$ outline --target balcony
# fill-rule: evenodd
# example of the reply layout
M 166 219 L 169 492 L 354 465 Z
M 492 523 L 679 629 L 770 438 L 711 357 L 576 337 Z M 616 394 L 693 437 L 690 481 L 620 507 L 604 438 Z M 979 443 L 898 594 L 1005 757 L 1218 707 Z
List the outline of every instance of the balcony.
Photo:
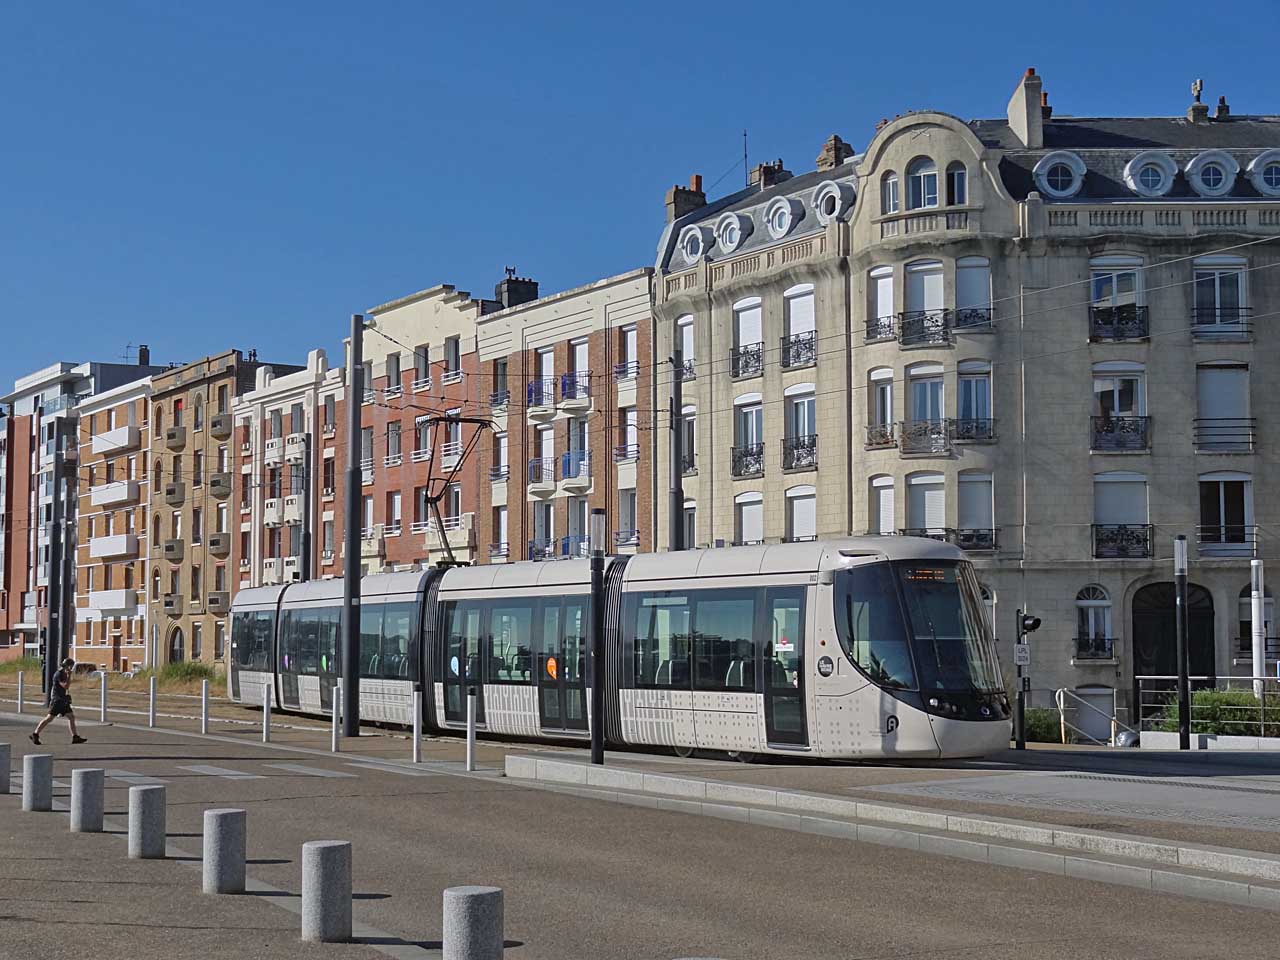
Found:
M 992 311 L 990 307 L 969 307 L 955 310 L 952 314 L 952 326 L 954 331 L 958 333 L 989 332 L 993 330 Z
M 509 543 L 505 541 L 489 543 L 488 554 L 491 560 L 504 558 L 508 557 L 510 552 Z
M 897 446 L 897 440 L 895 434 L 895 423 L 876 423 L 866 425 L 866 438 L 864 446 L 868 449 L 877 449 L 892 448 Z
M 805 436 L 786 437 L 781 441 L 782 449 L 782 470 L 787 471 L 801 471 L 817 469 L 818 435 Z
M 280 527 L 283 523 L 283 500 L 279 497 L 270 497 L 265 499 L 263 513 L 263 524 L 267 527 Z
M 764 443 L 760 443 L 742 445 L 731 448 L 731 475 L 735 478 L 760 477 L 764 471 Z
M 899 427 L 899 449 L 903 455 L 948 455 L 951 451 L 951 437 L 947 420 L 918 420 L 900 422 Z
M 618 363 L 614 365 L 614 378 L 616 382 L 626 382 L 633 381 L 637 378 L 639 371 L 639 365 L 638 361 L 631 360 Z
M 304 464 L 306 460 L 308 436 L 304 433 L 292 433 L 285 437 L 284 446 L 284 460 L 291 464 Z
M 951 335 L 948 312 L 940 310 L 913 311 L 900 314 L 898 320 L 898 341 L 903 346 L 920 346 L 951 343 Z
M 529 460 L 527 474 L 527 489 L 530 494 L 538 495 L 554 493 L 556 483 L 556 458 L 552 457 L 536 458 Z
M 183 599 L 181 594 L 164 594 L 162 601 L 162 609 L 165 614 L 172 616 L 180 616 L 183 612 Z
M 232 544 L 231 534 L 227 532 L 214 532 L 209 535 L 207 545 L 209 552 L 213 555 L 219 557 L 225 557 L 229 555 Z
M 509 465 L 504 464 L 492 465 L 489 469 L 489 479 L 493 482 L 500 482 L 508 480 L 510 471 Z
M 224 440 L 230 437 L 233 431 L 233 419 L 230 413 L 216 413 L 210 419 L 209 424 L 211 433 L 213 437 L 220 440 Z
M 1124 452 L 1147 451 L 1149 447 L 1149 417 L 1144 416 L 1140 417 L 1095 416 L 1091 418 L 1092 432 L 1091 449 L 1096 452 Z
M 137 606 L 137 591 L 133 589 L 110 589 L 112 590 L 92 591 L 88 592 L 88 604 L 90 608 L 95 609 L 102 613 L 133 611 Z
M 337 424 L 333 422 L 323 423 L 321 430 L 323 438 L 331 438 L 336 436 L 337 430 Z
M 539 378 L 528 382 L 526 386 L 526 412 L 528 417 L 533 418 L 545 417 L 554 413 L 556 382 L 554 378 Z
M 226 591 L 215 591 L 209 593 L 207 599 L 207 612 L 217 615 L 224 615 L 230 611 L 230 593 Z
M 427 545 L 430 550 L 442 550 L 446 541 L 451 549 L 465 551 L 474 549 L 475 544 L 474 513 L 467 513 L 443 516 L 438 526 L 434 520 L 427 522 Z
M 560 557 L 565 558 L 585 558 L 590 556 L 588 536 L 584 535 L 569 535 L 561 538 L 560 549 Z
M 411 462 L 418 463 L 426 462 L 432 459 L 432 449 L 428 446 L 413 449 L 411 452 Z
M 638 459 L 640 450 L 638 443 L 621 443 L 614 446 L 613 457 L 615 463 L 631 462 Z
M 962 443 L 985 443 L 994 442 L 996 438 L 995 423 L 994 418 L 980 418 L 967 417 L 950 420 L 950 431 L 953 442 Z
M 283 563 L 281 558 L 267 558 L 263 562 L 262 585 L 275 585 L 282 583 L 282 575 Z
M 94 455 L 111 455 L 134 449 L 140 444 L 140 429 L 134 425 L 124 425 L 94 436 L 92 442 L 92 451 Z
M 402 453 L 396 452 L 394 453 L 388 453 L 383 459 L 383 464 L 384 468 L 390 468 L 402 465 L 403 459 Z
M 386 522 L 383 526 L 383 535 L 388 538 L 399 537 L 402 531 L 402 521 L 399 519 L 393 519 Z
M 563 374 L 560 379 L 560 406 L 565 409 L 585 409 L 591 405 L 591 375 L 589 371 L 577 371 L 570 373 Z
M 120 480 L 93 487 L 91 491 L 91 502 L 93 506 L 111 507 L 136 502 L 139 497 L 139 483 L 135 480 Z
M 613 537 L 615 547 L 633 547 L 639 545 L 639 532 L 637 529 L 615 530 Z
M 432 387 L 432 379 L 428 371 L 420 370 L 415 373 L 415 378 L 411 383 L 411 390 L 415 393 L 419 393 L 429 391 Z
M 488 400 L 489 406 L 494 410 L 504 409 L 508 407 L 510 399 L 510 391 L 506 389 L 501 389 L 491 393 Z
M 1245 341 L 1252 337 L 1252 308 L 1236 306 L 1199 307 L 1193 310 L 1191 331 L 1193 339 L 1200 341 Z
M 997 530 L 993 528 L 958 528 L 953 531 L 949 541 L 961 549 L 967 551 L 993 551 L 997 549 Z
M 1201 525 L 1197 527 L 1198 553 L 1201 558 L 1251 558 L 1257 555 L 1258 529 L 1257 525 L 1235 524 L 1227 525 Z
M 302 579 L 302 571 L 301 558 L 297 556 L 286 556 L 281 559 L 281 572 L 282 579 L 285 583 L 299 581 Z
M 461 457 L 463 450 L 463 446 L 462 441 L 458 440 L 445 441 L 441 444 L 442 470 L 450 470 L 457 465 Z
M 1234 658 L 1249 660 L 1252 656 L 1252 636 L 1244 636 L 1235 638 Z M 1280 637 L 1267 636 L 1264 641 L 1264 659 L 1268 662 L 1275 662 L 1280 659 Z
M 583 490 L 591 486 L 592 469 L 591 456 L 590 451 L 580 450 L 572 450 L 561 455 L 561 483 L 568 489 Z
M 555 557 L 556 541 L 552 538 L 534 538 L 528 541 L 528 559 L 534 561 L 551 559 Z
M 939 528 L 921 527 L 919 528 L 902 528 L 897 532 L 902 536 L 924 538 L 947 542 L 951 542 L 954 536 L 954 531 L 948 528 Z
M 1099 660 L 1114 660 L 1114 639 L 1109 637 L 1075 637 L 1074 659 L 1078 661 Z
M 129 533 L 90 538 L 90 557 L 96 559 L 130 557 L 136 556 L 138 551 L 138 540 L 137 535 Z
M 187 439 L 187 432 L 185 426 L 171 426 L 165 430 L 165 444 L 168 449 L 174 451 L 180 451 L 185 447 Z
M 209 482 L 210 493 L 216 498 L 221 500 L 225 500 L 230 497 L 233 491 L 233 484 L 232 475 L 228 472 L 217 472 L 210 475 Z
M 374 461 L 372 457 L 368 457 L 361 460 L 359 464 L 362 485 L 371 485 L 374 481 Z
M 681 470 L 682 476 L 691 476 L 697 474 L 696 457 L 696 452 L 689 450 L 683 450 L 681 460 Z
M 781 364 L 784 369 L 795 369 L 813 366 L 817 363 L 816 331 L 809 331 L 782 337 L 780 341 L 780 348 Z
M 162 555 L 165 560 L 174 563 L 178 563 L 182 561 L 185 553 L 185 542 L 181 539 L 169 539 L 163 542 Z
M 441 383 L 445 386 L 462 383 L 465 378 L 465 374 L 463 370 L 459 369 L 446 369 L 441 376 Z
M 882 317 L 869 317 L 866 322 L 865 340 L 870 341 L 877 341 L 894 339 L 895 335 L 894 317 L 890 315 Z
M 302 495 L 290 495 L 283 498 L 283 520 L 285 525 L 299 525 L 303 522 Z
M 1196 452 L 1209 453 L 1250 453 L 1254 450 L 1256 431 L 1256 418 L 1198 418 L 1193 421 Z
M 743 379 L 762 375 L 764 361 L 763 354 L 763 343 L 758 343 L 741 345 L 730 350 L 730 374 L 732 379 Z
M 683 382 L 694 381 L 697 377 L 694 358 L 687 358 L 682 360 L 681 367 L 678 373 L 678 379 Z
M 389 385 L 382 390 L 384 400 L 397 398 L 403 396 L 403 386 L 396 378 L 387 380 Z
M 180 506 L 184 503 L 186 490 L 185 485 L 181 482 L 175 481 L 165 484 L 164 490 L 164 498 L 167 505 L 172 507 L 176 507 Z
M 1152 557 L 1152 524 L 1094 524 L 1092 528 L 1093 548 L 1093 557 L 1101 559 L 1143 559 Z
M 1090 306 L 1090 340 L 1110 342 L 1143 339 L 1149 336 L 1148 308 L 1144 305 L 1133 304 L 1103 305 L 1094 305 Z
M 263 461 L 265 466 L 277 466 L 283 463 L 284 457 L 284 438 L 280 437 L 274 437 L 266 440 L 264 444 L 264 456 Z

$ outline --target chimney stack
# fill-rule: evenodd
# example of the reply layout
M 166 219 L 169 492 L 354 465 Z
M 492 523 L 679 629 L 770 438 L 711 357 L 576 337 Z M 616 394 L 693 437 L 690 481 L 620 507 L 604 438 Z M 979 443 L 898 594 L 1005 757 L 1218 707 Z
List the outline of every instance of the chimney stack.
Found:
M 1043 149 L 1043 100 L 1042 81 L 1036 74 L 1034 67 L 1029 67 L 1013 93 L 1007 109 L 1009 127 L 1027 149 Z
M 495 298 L 501 305 L 502 309 L 517 306 L 538 299 L 539 285 L 537 281 L 527 278 L 518 278 L 514 267 L 506 267 L 506 277 L 495 286 Z
M 751 170 L 749 180 L 750 186 L 757 186 L 762 190 L 791 178 L 792 173 L 784 168 L 782 159 L 778 158 L 774 163 L 762 163 Z
M 831 170 L 838 166 L 846 160 L 853 156 L 854 152 L 853 148 L 842 140 L 838 135 L 833 134 L 826 142 L 817 158 L 816 165 L 818 170 Z
M 1049 120 L 1052 116 L 1053 108 L 1049 105 L 1047 92 L 1041 92 L 1041 112 L 1042 120 L 1045 121 Z
M 1230 113 L 1230 107 L 1226 100 L 1225 96 L 1220 96 L 1216 109 L 1215 115 L 1215 119 L 1219 120 L 1223 120 L 1229 117 Z
M 676 185 L 669 189 L 665 197 L 666 217 L 666 222 L 671 223 L 691 212 L 706 205 L 706 197 L 702 187 L 702 178 L 700 174 L 695 174 L 690 177 L 690 182 L 687 188 Z
M 1193 102 L 1187 110 L 1187 119 L 1193 123 L 1207 123 L 1209 119 L 1209 106 L 1201 102 L 1201 96 L 1203 85 L 1203 80 L 1198 78 L 1191 84 L 1191 91 L 1193 95 Z
M 149 346 L 146 344 L 140 344 L 138 348 L 137 361 L 137 366 L 150 366 L 150 357 Z

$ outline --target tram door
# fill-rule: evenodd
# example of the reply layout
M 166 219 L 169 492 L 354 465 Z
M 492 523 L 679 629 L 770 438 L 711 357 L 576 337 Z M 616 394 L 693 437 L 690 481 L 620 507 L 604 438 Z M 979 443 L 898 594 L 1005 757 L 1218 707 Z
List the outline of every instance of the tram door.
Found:
M 293 611 L 286 611 L 282 617 L 278 645 L 279 653 L 280 703 L 286 709 L 300 709 L 298 676 L 302 643 L 300 617 Z
M 445 721 L 465 723 L 467 718 L 467 686 L 475 686 L 477 694 L 476 723 L 483 722 L 484 714 L 482 655 L 486 616 L 488 612 L 482 600 L 464 600 L 449 603 L 446 615 L 448 632 L 446 641 L 443 673 Z
M 774 744 L 803 745 L 808 744 L 805 710 L 805 680 L 804 657 L 805 637 L 804 604 L 804 587 L 770 588 L 766 594 L 766 642 L 764 648 L 764 689 L 767 741 Z
M 588 628 L 589 624 L 588 601 L 586 597 L 567 597 L 543 600 L 538 662 L 539 712 L 540 727 L 545 730 L 588 730 L 587 713 L 586 665 L 589 659 Z

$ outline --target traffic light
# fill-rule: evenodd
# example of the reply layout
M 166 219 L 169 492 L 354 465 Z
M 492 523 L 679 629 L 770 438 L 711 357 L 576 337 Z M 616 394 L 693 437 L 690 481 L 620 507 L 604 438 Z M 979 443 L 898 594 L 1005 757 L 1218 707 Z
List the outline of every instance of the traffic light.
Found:
M 1020 619 L 1020 632 L 1023 636 L 1028 633 L 1036 631 L 1041 625 L 1041 618 L 1028 614 L 1023 614 Z

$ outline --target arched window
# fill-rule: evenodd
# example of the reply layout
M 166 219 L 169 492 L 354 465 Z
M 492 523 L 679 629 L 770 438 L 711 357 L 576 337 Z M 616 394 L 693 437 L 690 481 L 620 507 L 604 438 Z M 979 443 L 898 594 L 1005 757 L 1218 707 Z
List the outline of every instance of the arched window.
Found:
M 892 476 L 883 474 L 870 477 L 870 512 L 868 530 L 870 534 L 893 535 L 896 529 L 895 498 L 894 480 Z
M 798 485 L 787 489 L 785 495 L 787 509 L 786 522 L 786 537 L 789 542 L 811 541 L 816 540 L 816 494 L 815 487 L 811 485 Z
M 196 394 L 193 399 L 192 425 L 194 430 L 200 430 L 203 428 L 204 414 L 204 403 L 202 395 Z
M 746 492 L 735 497 L 735 545 L 760 544 L 764 542 L 763 496 L 758 492 Z
M 155 602 L 160 600 L 160 590 L 161 576 L 159 568 L 157 567 L 152 569 L 151 592 L 151 600 Z
M 154 462 L 151 480 L 153 486 L 157 487 L 162 481 L 162 466 L 161 461 L 158 457 Z
M 908 188 L 908 210 L 937 207 L 939 202 L 938 193 L 938 178 L 936 165 L 931 158 L 921 157 L 912 161 L 907 170 Z
M 948 205 L 965 205 L 967 201 L 967 173 L 965 165 L 957 161 L 948 165 L 946 173 L 947 201 Z
M 891 214 L 896 213 L 900 210 L 899 195 L 899 182 L 896 172 L 890 171 L 884 174 L 881 181 L 881 202 L 882 214 Z
M 1081 589 L 1076 596 L 1077 620 L 1076 659 L 1110 659 L 1113 655 L 1113 646 L 1111 624 L 1111 601 L 1106 590 L 1097 584 L 1090 584 Z
M 156 402 L 153 406 L 152 426 L 155 434 L 158 435 L 163 432 L 163 408 L 160 403 Z

